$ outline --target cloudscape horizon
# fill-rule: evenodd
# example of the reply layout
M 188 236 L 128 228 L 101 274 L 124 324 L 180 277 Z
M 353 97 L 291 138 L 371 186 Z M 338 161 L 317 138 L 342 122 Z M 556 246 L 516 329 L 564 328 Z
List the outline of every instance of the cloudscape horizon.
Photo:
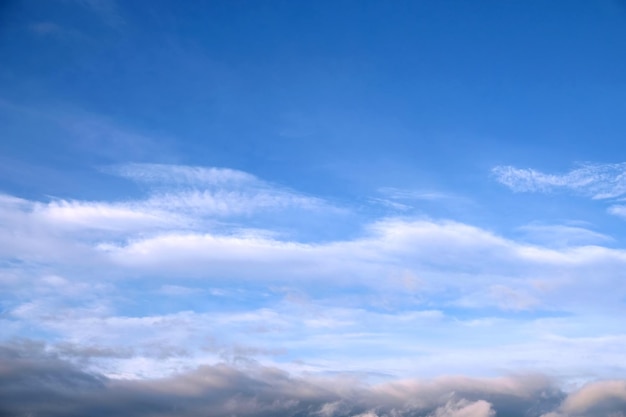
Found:
M 267 2 L 240 1 L 131 3 L 111 0 L 12 1 L 0 6 L 0 203 L 0 416 L 147 416 L 494 417 L 625 417 L 626 411 L 626 280 L 626 4 L 617 0 L 590 2 L 411 1 Z

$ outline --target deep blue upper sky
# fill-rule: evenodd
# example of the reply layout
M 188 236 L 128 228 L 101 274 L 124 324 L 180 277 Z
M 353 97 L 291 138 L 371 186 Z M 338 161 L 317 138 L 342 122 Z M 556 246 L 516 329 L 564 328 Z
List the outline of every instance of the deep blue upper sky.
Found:
M 107 117 L 132 129 L 158 135 L 164 148 L 84 157 L 85 151 L 74 149 L 56 133 L 36 134 L 27 113 L 5 121 L 2 155 L 41 165 L 96 163 L 138 158 L 238 168 L 315 192 L 344 193 L 353 187 L 367 190 L 377 186 L 471 186 L 466 181 L 498 164 L 524 165 L 547 170 L 568 170 L 573 161 L 619 162 L 619 143 L 626 127 L 624 95 L 626 66 L 626 7 L 620 2 L 600 1 L 543 2 L 460 1 L 206 2 L 175 3 L 159 1 L 109 6 L 107 2 L 84 2 L 94 7 L 77 7 L 76 2 L 10 1 L 4 8 L 0 53 L 4 57 L 0 82 L 4 99 L 22 107 L 37 103 L 44 113 L 51 106 L 61 113 L 78 110 Z M 66 152 L 66 158 L 41 150 L 49 146 Z

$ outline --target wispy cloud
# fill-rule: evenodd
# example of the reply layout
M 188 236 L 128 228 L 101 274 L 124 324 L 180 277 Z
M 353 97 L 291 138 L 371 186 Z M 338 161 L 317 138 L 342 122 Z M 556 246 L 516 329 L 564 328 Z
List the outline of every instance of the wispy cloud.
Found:
M 615 164 L 585 164 L 564 174 L 548 174 L 529 168 L 517 168 L 510 166 L 496 166 L 492 171 L 497 181 L 517 192 L 549 192 L 560 189 L 564 189 L 597 199 L 607 199 L 620 197 L 626 195 L 626 163 L 617 163 Z
M 148 187 L 148 197 L 115 202 L 105 201 L 85 201 L 57 199 L 47 202 L 30 201 L 7 195 L 0 195 L 0 218 L 11 222 L 11 228 L 23 231 L 23 237 L 35 233 L 57 239 L 62 231 L 86 232 L 95 231 L 123 234 L 130 238 L 133 233 L 140 233 L 206 229 L 212 222 L 239 216 L 251 218 L 258 214 L 294 211 L 312 213 L 328 211 L 342 211 L 321 199 L 308 196 L 264 182 L 249 174 L 235 170 L 167 165 L 134 165 L 116 167 L 113 172 L 138 182 L 146 183 Z M 245 229 L 244 225 L 235 224 L 234 230 Z M 35 231 L 32 225 L 37 225 L 43 229 Z
M 18 101 L 0 98 L 0 108 L 10 113 L 12 117 L 27 125 L 36 125 L 40 130 L 40 136 L 48 137 L 66 152 L 77 152 L 90 161 L 96 156 L 105 163 L 121 163 L 119 162 L 154 160 L 169 161 L 175 157 L 175 152 L 167 139 L 156 134 L 146 135 L 119 124 L 109 118 L 79 109 L 62 102 L 58 102 L 53 105 L 26 105 Z M 42 30 L 52 30 L 53 26 L 45 24 Z M 62 34 L 77 34 L 66 29 Z M 58 135 L 59 128 L 63 134 Z
M 113 167 L 107 170 L 111 172 L 135 181 L 155 185 L 181 185 L 201 187 L 215 186 L 219 185 L 224 186 L 262 185 L 263 183 L 254 176 L 244 172 L 236 170 L 224 168 L 155 164 L 148 164 L 132 163 Z
M 29 29 L 35 33 L 41 35 L 60 34 L 66 31 L 61 26 L 53 22 L 44 21 L 35 23 L 29 25 Z
M 302 209 L 332 209 L 331 205 L 318 198 L 304 195 L 261 180 L 250 174 L 236 170 L 221 168 L 214 168 L 174 165 L 150 164 L 130 164 L 113 168 L 112 172 L 135 181 L 153 186 L 155 191 L 150 199 L 146 202 L 149 206 L 172 210 L 192 211 L 198 214 L 203 212 L 218 215 L 248 214 L 265 209 L 283 209 L 292 207 Z
M 594 244 L 600 244 L 615 241 L 612 237 L 589 229 L 584 227 L 564 224 L 550 224 L 533 223 L 517 228 L 522 232 L 524 239 L 529 241 L 542 244 L 549 246 L 565 247 L 570 246 Z
M 467 206 L 470 200 L 466 198 L 456 194 L 438 191 L 401 189 L 393 187 L 384 187 L 377 190 L 381 197 L 371 198 L 370 200 L 376 203 L 387 207 L 397 211 L 406 212 L 418 206 L 422 206 L 426 203 L 436 203 L 440 205 L 457 206 Z
M 402 200 L 420 200 L 433 201 L 455 199 L 459 199 L 459 197 L 453 194 L 436 191 L 423 191 L 409 190 L 390 187 L 384 187 L 377 190 L 383 195 L 393 199 Z
M 165 141 L 154 137 L 150 137 L 114 123 L 106 118 L 71 109 L 61 111 L 54 109 L 38 116 L 49 118 L 71 134 L 73 139 L 69 146 L 77 147 L 84 152 L 101 156 L 113 162 L 132 160 L 143 160 L 155 158 L 155 156 L 172 154 Z
M 96 14 L 108 25 L 119 30 L 125 23 L 125 19 L 123 17 L 116 0 L 72 0 L 77 4 L 82 6 Z

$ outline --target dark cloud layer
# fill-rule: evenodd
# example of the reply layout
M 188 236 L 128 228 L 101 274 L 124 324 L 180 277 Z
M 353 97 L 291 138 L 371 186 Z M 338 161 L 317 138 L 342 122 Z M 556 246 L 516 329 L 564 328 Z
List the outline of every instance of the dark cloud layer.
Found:
M 514 376 L 502 378 L 483 379 L 460 377 L 447 377 L 430 380 L 404 380 L 368 386 L 351 377 L 294 377 L 278 369 L 259 366 L 237 367 L 230 365 L 203 366 L 189 372 L 161 379 L 141 380 L 112 379 L 85 371 L 73 364 L 45 351 L 44 345 L 29 342 L 0 346 L 0 417 L 71 417 L 76 416 L 179 417 L 244 416 L 265 417 L 298 416 L 337 417 L 341 416 L 382 417 L 428 416 L 433 417 L 508 417 L 623 416 L 626 411 L 626 381 L 602 381 L 589 384 L 567 396 L 547 378 L 540 376 Z

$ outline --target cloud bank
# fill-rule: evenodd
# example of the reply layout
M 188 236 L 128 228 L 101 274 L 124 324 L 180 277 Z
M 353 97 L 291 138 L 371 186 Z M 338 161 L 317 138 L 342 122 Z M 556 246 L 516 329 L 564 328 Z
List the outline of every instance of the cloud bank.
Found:
M 114 379 L 87 372 L 44 351 L 41 345 L 24 342 L 5 346 L 0 349 L 0 415 L 13 416 L 29 415 L 45 417 L 98 416 L 120 415 L 141 417 L 180 416 L 324 416 L 328 417 L 351 416 L 378 416 L 489 417 L 494 415 L 521 416 L 540 416 L 550 412 L 589 410 L 608 397 L 624 394 L 615 385 L 620 382 L 600 383 L 587 387 L 567 397 L 549 380 L 540 376 L 523 376 L 489 379 L 474 379 L 462 377 L 444 377 L 431 380 L 402 380 L 370 385 L 350 375 L 330 377 L 310 376 L 294 376 L 278 369 L 251 364 L 239 367 L 223 364 L 204 366 L 166 378 L 137 380 Z M 622 402 L 609 407 L 611 412 L 625 410 Z
M 384 417 L 422 416 L 427 417 L 602 417 L 623 416 L 626 411 L 626 380 L 606 380 L 586 384 L 567 393 L 562 391 L 554 381 L 540 375 L 521 375 L 495 378 L 441 377 L 430 380 L 410 379 L 391 381 L 375 384 L 367 383 L 352 375 L 326 377 L 307 375 L 295 376 L 275 368 L 261 366 L 253 363 L 242 366 L 222 364 L 204 366 L 165 378 L 135 380 L 115 379 L 87 372 L 45 351 L 43 345 L 26 341 L 0 346 L 0 415 L 49 417 L 98 416 L 164 417 L 175 415 L 179 417 L 220 416 Z

